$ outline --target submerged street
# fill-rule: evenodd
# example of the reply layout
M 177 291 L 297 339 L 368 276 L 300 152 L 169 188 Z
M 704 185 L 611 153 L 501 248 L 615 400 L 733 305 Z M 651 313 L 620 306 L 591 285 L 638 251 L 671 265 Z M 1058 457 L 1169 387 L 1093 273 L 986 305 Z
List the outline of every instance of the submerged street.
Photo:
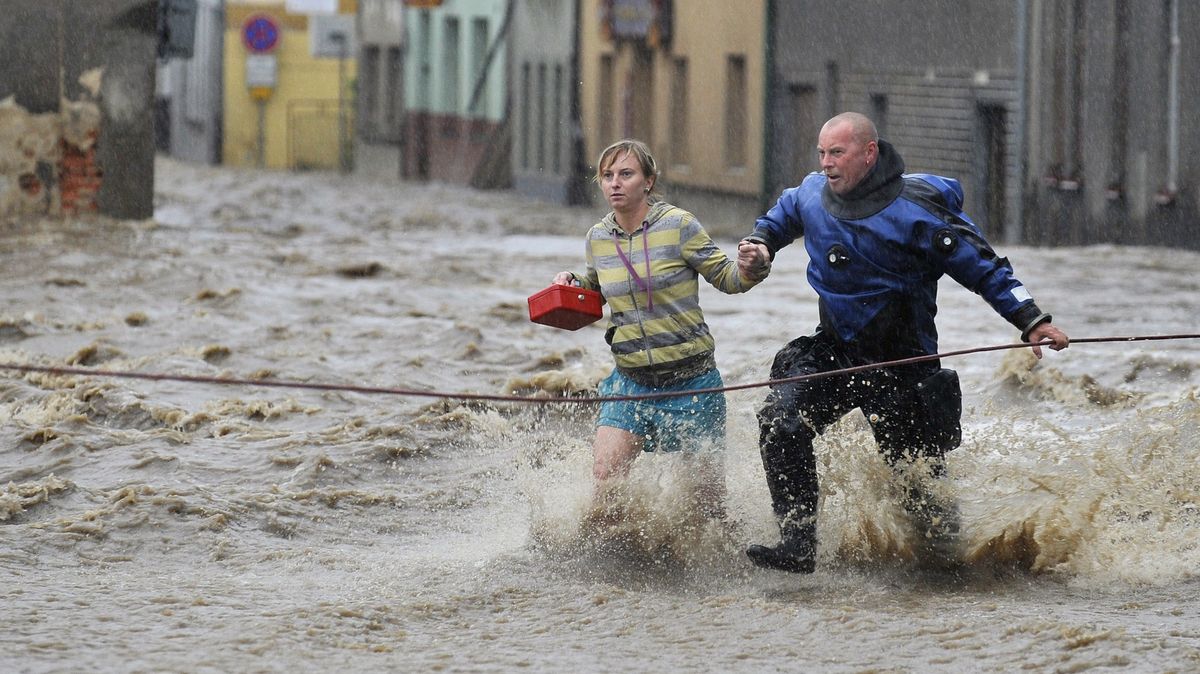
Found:
M 965 566 L 956 576 L 916 568 L 912 536 L 865 422 L 854 413 L 816 442 L 823 489 L 817 573 L 798 577 L 754 569 L 742 549 L 777 537 L 759 459 L 755 415 L 766 388 L 730 392 L 726 474 L 729 521 L 720 527 L 699 519 L 686 505 L 690 473 L 679 457 L 645 455 L 634 465 L 625 517 L 597 532 L 589 521 L 592 405 L 486 401 L 0 371 L 0 665 L 6 671 L 555 671 L 990 671 L 1187 671 L 1200 665 L 1200 461 L 1200 340 L 1073 345 L 1036 363 L 1025 350 L 994 351 L 944 360 L 962 379 L 964 442 L 949 458 L 949 488 L 962 506 Z M 525 302 L 559 271 L 583 267 L 583 234 L 603 213 L 600 207 L 568 209 L 449 185 L 387 184 L 322 173 L 276 173 L 196 166 L 158 159 L 153 220 L 21 220 L 0 230 L 0 363 L 535 397 L 587 395 L 612 366 L 601 322 L 570 333 L 529 322 Z M 994 243 L 1042 305 L 1075 338 L 1200 332 L 1200 253 L 1171 249 L 1104 246 L 1044 249 Z M 817 325 L 816 297 L 805 281 L 803 247 L 783 249 L 768 280 L 744 296 L 700 290 L 726 384 L 763 382 L 778 348 Z M 980 299 L 946 278 L 940 288 L 938 323 L 942 352 L 1014 342 L 1018 335 Z

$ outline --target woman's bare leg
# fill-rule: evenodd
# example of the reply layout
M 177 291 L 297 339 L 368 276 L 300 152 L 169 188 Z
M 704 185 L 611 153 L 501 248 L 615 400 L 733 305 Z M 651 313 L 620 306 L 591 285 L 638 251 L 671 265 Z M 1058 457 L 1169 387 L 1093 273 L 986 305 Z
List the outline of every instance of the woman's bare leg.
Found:
M 642 450 L 645 438 L 619 428 L 607 426 L 598 426 L 593 448 L 593 475 L 598 487 L 615 477 L 627 475 L 633 461 Z

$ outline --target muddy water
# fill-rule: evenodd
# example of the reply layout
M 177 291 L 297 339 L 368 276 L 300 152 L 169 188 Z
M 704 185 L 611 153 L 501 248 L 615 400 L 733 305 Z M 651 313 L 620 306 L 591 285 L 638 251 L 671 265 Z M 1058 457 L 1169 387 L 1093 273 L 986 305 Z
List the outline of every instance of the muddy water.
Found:
M 1199 667 L 1200 463 L 1200 343 L 1179 341 L 1075 346 L 1036 365 L 1022 352 L 996 352 L 953 359 L 964 383 L 964 444 L 951 455 L 949 485 L 964 513 L 965 567 L 954 576 L 920 568 L 891 480 L 861 419 L 851 416 L 818 442 L 823 489 L 818 573 L 800 578 L 752 569 L 740 549 L 774 536 L 752 420 L 763 389 L 732 392 L 726 466 L 729 518 L 720 524 L 699 519 L 688 506 L 692 472 L 675 457 L 643 456 L 625 488 L 620 516 L 598 524 L 589 509 L 590 406 L 471 402 L 420 397 L 0 372 L 0 666 L 6 671 L 563 671 L 965 671 L 1191 670 Z M 522 203 L 509 194 L 357 182 L 332 176 L 241 172 L 161 162 L 155 220 L 135 223 L 21 221 L 0 234 L 0 362 L 527 396 L 586 394 L 610 367 L 599 325 L 568 333 L 528 323 L 524 298 L 582 260 L 582 233 L 598 213 Z M 1176 250 L 1002 248 L 1045 308 L 1076 337 L 1198 332 L 1200 255 Z M 775 349 L 816 324 L 815 300 L 803 280 L 804 253 L 797 246 L 782 253 L 770 280 L 746 296 L 702 295 L 724 376 L 730 384 L 762 381 Z M 938 317 L 944 351 L 1009 342 L 1013 331 L 971 293 L 947 283 Z

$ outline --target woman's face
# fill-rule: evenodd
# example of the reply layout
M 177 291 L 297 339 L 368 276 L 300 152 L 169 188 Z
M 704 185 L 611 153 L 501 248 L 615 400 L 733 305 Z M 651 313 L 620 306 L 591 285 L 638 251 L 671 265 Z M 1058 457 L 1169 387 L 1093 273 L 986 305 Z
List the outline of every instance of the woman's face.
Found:
M 635 156 L 631 153 L 625 152 L 619 154 L 601 173 L 601 189 L 609 205 L 614 211 L 622 212 L 638 208 L 645 203 L 647 195 L 653 186 L 653 182 L 648 180 Z

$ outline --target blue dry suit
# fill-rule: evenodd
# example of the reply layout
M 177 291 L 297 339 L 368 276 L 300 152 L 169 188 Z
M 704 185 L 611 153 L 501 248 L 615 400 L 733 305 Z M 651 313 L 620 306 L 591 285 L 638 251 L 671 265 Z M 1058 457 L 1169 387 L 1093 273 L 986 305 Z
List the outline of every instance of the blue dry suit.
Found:
M 750 239 L 764 243 L 772 255 L 801 236 L 811 259 L 806 275 L 819 297 L 821 327 L 871 362 L 937 353 L 937 333 L 934 322 L 938 279 L 945 273 L 983 298 L 1000 314 L 1021 331 L 1023 340 L 1037 324 L 1049 319 L 1014 275 L 1007 259 L 997 256 L 978 228 L 962 212 L 963 192 L 957 180 L 926 174 L 901 175 L 880 197 L 859 201 L 841 199 L 827 190 L 825 175 L 814 172 L 798 186 L 785 190 L 774 207 L 758 220 Z
M 772 208 L 758 220 L 749 240 L 765 244 L 772 256 L 801 236 L 810 257 L 807 278 L 819 297 L 820 326 L 814 335 L 796 338 L 776 355 L 770 378 L 777 379 L 885 361 L 937 353 L 936 296 L 938 279 L 945 273 L 981 296 L 1001 315 L 1021 331 L 1023 340 L 1036 325 L 1049 320 L 1013 273 L 1007 259 L 997 256 L 976 225 L 962 213 L 963 193 L 957 181 L 929 174 L 904 174 L 904 163 L 888 142 L 880 140 L 878 162 L 858 186 L 843 196 L 832 192 L 823 173 L 809 174 L 799 186 L 785 190 Z M 811 536 L 819 489 L 811 439 L 856 406 L 866 415 L 888 463 L 918 455 L 939 457 L 960 442 L 961 398 L 956 373 L 929 362 L 773 386 L 759 415 L 762 457 L 775 509 L 785 537 Z

